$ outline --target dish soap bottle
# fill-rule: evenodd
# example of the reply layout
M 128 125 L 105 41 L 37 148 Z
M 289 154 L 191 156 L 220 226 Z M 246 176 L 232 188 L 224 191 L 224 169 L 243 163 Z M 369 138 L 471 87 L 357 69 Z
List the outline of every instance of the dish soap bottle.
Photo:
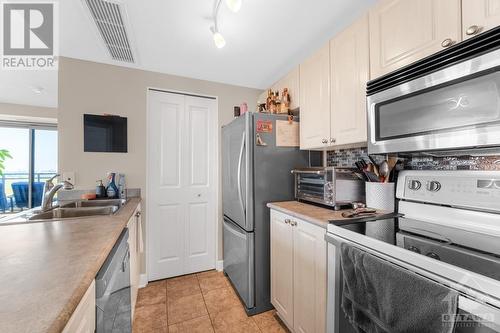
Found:
M 118 189 L 115 183 L 115 176 L 116 174 L 112 172 L 111 171 L 108 175 L 108 185 L 106 189 L 106 193 L 108 198 L 113 199 L 111 198 L 116 198 L 118 193 Z
M 102 180 L 98 180 L 98 184 L 96 188 L 96 198 L 103 198 L 107 196 L 106 191 L 106 189 L 104 185 Z

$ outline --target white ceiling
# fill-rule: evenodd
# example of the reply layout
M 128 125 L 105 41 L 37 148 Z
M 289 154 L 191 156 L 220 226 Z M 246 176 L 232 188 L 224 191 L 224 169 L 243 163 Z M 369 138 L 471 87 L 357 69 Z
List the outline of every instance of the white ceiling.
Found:
M 243 5 L 239 13 L 231 13 L 223 3 L 219 15 L 219 29 L 227 41 L 225 48 L 216 49 L 209 28 L 213 23 L 210 19 L 213 7 L 213 0 L 115 0 L 123 3 L 127 12 L 130 38 L 135 50 L 136 64 L 130 65 L 113 61 L 109 55 L 82 0 L 60 0 L 60 55 L 98 62 L 134 67 L 159 72 L 255 88 L 265 89 L 286 73 L 371 6 L 377 0 L 243 0 Z M 53 83 L 57 84 L 57 77 L 35 73 L 14 73 L 19 76 L 13 80 L 19 83 L 19 88 L 0 89 L 0 100 L 23 104 L 57 106 L 57 91 L 53 92 Z M 31 89 L 24 89 L 37 84 L 46 88 L 46 94 L 34 95 Z M 3 72 L 0 87 L 5 86 Z

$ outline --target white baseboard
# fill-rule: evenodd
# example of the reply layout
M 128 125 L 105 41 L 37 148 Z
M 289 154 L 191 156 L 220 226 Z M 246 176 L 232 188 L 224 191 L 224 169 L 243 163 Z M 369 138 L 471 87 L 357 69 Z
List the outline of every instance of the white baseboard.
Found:
M 216 270 L 218 271 L 222 271 L 223 269 L 223 260 L 217 260 L 216 263 Z
M 141 274 L 140 277 L 139 284 L 139 288 L 143 288 L 146 287 L 148 283 L 147 274 Z

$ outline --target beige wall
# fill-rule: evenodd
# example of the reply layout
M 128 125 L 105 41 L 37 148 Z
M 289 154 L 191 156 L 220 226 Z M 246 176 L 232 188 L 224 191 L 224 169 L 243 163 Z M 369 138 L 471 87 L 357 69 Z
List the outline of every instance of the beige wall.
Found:
M 0 118 L 19 119 L 21 120 L 29 118 L 53 119 L 57 119 L 57 109 L 55 108 L 39 107 L 35 106 L 21 105 L 16 104 L 0 103 Z
M 233 106 L 245 101 L 249 103 L 249 109 L 254 110 L 260 90 L 234 86 L 199 80 L 90 62 L 67 58 L 61 58 L 59 69 L 59 110 L 58 114 L 59 134 L 59 172 L 76 171 L 76 188 L 86 189 L 95 187 L 96 180 L 105 178 L 107 172 L 116 171 L 125 173 L 127 177 L 127 186 L 141 188 L 143 199 L 146 200 L 146 114 L 147 88 L 150 87 L 209 95 L 218 97 L 219 105 L 219 125 L 225 124 L 233 119 Z M 128 154 L 103 153 L 83 153 L 83 117 L 84 113 L 100 114 L 105 113 L 117 114 L 128 118 Z M 222 258 L 221 229 L 222 217 L 221 205 L 219 201 L 218 246 L 218 258 Z

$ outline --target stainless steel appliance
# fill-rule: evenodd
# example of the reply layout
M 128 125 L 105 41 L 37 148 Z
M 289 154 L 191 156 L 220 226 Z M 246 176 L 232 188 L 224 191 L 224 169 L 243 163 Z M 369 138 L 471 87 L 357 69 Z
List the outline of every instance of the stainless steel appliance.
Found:
M 223 227 L 224 259 L 224 272 L 228 277 L 245 306 L 247 313 L 253 314 L 272 309 L 270 301 L 270 231 L 269 224 L 270 214 L 266 204 L 273 201 L 292 200 L 294 191 L 293 176 L 289 173 L 293 168 L 309 166 L 309 152 L 300 151 L 298 147 L 277 147 L 277 126 L 287 125 L 287 116 L 280 116 L 257 113 L 247 113 L 222 128 L 222 147 L 223 205 L 224 220 Z
M 459 149 L 500 147 L 500 26 L 476 37 L 465 41 L 401 69 L 369 82 L 367 86 L 368 138 L 368 154 L 399 152 L 444 151 Z
M 351 204 L 354 202 L 364 201 L 365 187 L 365 183 L 363 179 L 355 173 L 355 169 L 348 168 L 326 167 L 315 167 L 313 168 L 303 168 L 291 170 L 295 177 L 295 198 L 300 201 L 305 201 L 312 202 L 336 208 Z
M 374 220 L 366 222 L 358 222 L 330 223 L 326 237 L 328 242 L 328 331 L 345 333 L 354 332 L 340 306 L 342 291 L 342 271 L 339 248 L 342 243 L 347 243 L 412 272 L 459 292 L 459 312 L 455 318 L 444 318 L 443 324 L 454 324 L 456 328 L 455 332 L 500 332 L 500 171 L 404 171 L 399 174 L 397 185 L 398 213 L 402 216 L 396 219 Z
M 130 256 L 128 242 L 128 229 L 125 229 L 120 236 L 97 275 L 95 280 L 96 286 L 96 333 L 132 332 L 131 321 L 131 300 L 130 277 L 130 271 L 129 260 Z

